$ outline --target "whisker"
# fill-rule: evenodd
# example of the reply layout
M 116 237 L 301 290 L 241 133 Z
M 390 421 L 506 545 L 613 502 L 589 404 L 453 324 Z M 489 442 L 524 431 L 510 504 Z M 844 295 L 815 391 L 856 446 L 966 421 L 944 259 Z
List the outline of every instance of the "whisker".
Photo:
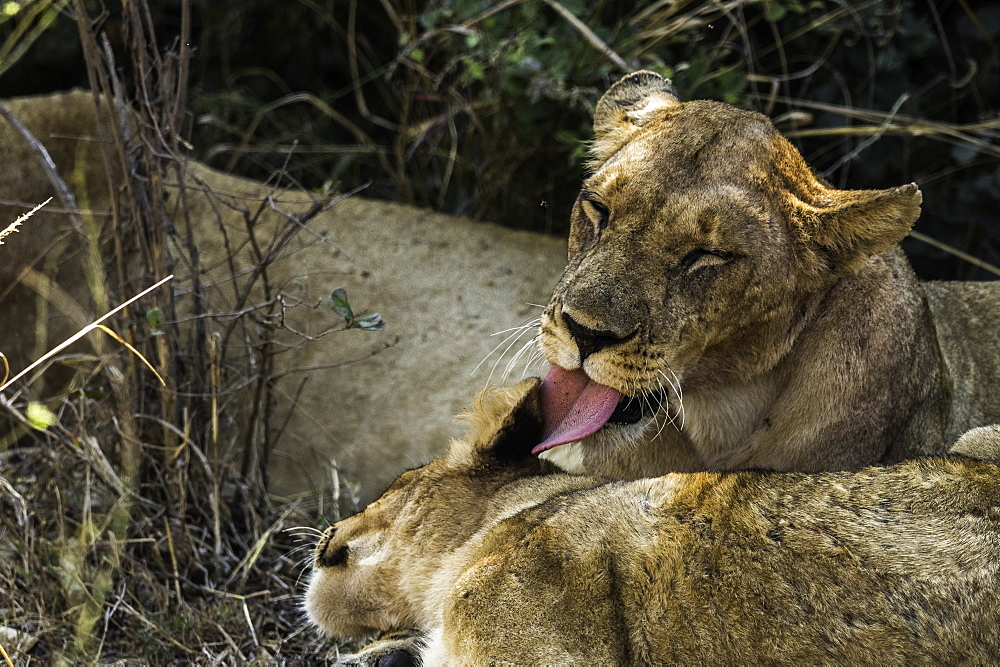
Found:
M 538 347 L 538 342 L 540 339 L 540 334 L 536 334 L 520 349 L 508 367 L 512 369 L 519 358 L 524 358 L 524 363 L 521 374 L 521 380 L 526 376 L 530 365 L 539 358 L 541 357 L 541 353 Z
M 662 421 L 652 439 L 656 439 L 669 424 L 673 424 L 673 420 L 669 410 L 669 400 L 667 400 Z M 660 378 L 654 376 L 658 387 L 658 391 L 669 399 L 668 391 L 664 388 Z M 659 415 L 659 411 L 657 411 L 657 416 Z
M 508 363 L 501 380 L 506 383 L 512 369 L 516 364 L 520 357 L 533 346 L 539 336 L 535 336 L 526 343 L 516 352 Z
M 673 380 L 660 370 L 656 372 L 667 382 L 670 389 L 674 395 L 678 397 L 678 408 L 676 412 L 670 416 L 669 423 L 676 425 L 676 421 L 679 415 L 683 413 L 682 391 L 679 385 L 679 381 L 675 383 Z M 676 380 L 676 375 L 673 376 Z M 681 421 L 683 422 L 683 417 Z M 678 428 L 683 428 L 683 426 Z
M 684 429 L 685 419 L 686 414 L 683 399 L 683 390 L 679 379 L 669 366 L 667 368 L 673 377 L 677 387 L 679 410 L 681 417 L 680 431 Z
M 311 557 L 313 552 L 313 545 L 302 545 L 288 551 L 285 555 L 289 558 L 294 558 L 298 555 L 303 555 L 307 557 Z
M 302 578 L 311 571 L 314 562 L 314 558 L 309 558 L 308 562 L 303 562 L 298 565 L 300 569 L 293 586 L 293 590 L 297 590 L 301 587 Z
M 644 407 L 652 416 L 652 423 L 657 432 L 650 439 L 655 439 L 662 431 L 665 424 L 660 424 L 659 406 L 654 406 L 651 399 L 648 397 L 652 396 L 652 392 L 645 394 L 644 401 Z M 656 392 L 662 394 L 663 390 L 662 384 L 656 375 L 651 375 L 649 371 L 649 359 L 645 359 L 643 365 L 643 375 L 647 378 L 647 382 L 651 380 L 656 382 Z
M 526 323 L 495 332 L 489 335 L 492 337 L 504 334 L 509 332 L 521 330 L 525 328 L 532 328 L 539 325 L 541 322 L 541 318 L 537 317 L 526 322 Z
M 476 366 L 470 373 L 471 375 L 477 372 L 488 359 L 509 341 L 513 340 L 515 341 L 521 337 L 526 330 L 532 330 L 540 324 L 540 318 L 536 317 L 519 326 L 501 331 L 490 335 L 498 335 L 509 332 L 512 332 L 491 350 Z M 506 354 L 506 350 L 500 356 L 497 362 Z M 493 371 L 497 365 L 495 363 Z M 490 375 L 492 378 L 492 370 Z
M 510 351 L 518 342 L 523 335 L 531 329 L 522 328 L 518 333 L 510 335 L 506 340 L 510 341 L 502 352 L 498 357 L 491 369 L 487 382 L 489 385 L 500 363 L 507 355 Z
M 292 526 L 282 530 L 282 532 L 289 533 L 294 533 L 298 535 L 310 535 L 319 537 L 323 535 L 323 531 L 312 526 Z
M 658 408 L 653 407 L 653 401 L 649 397 L 653 396 L 655 392 L 649 392 L 643 400 L 644 406 L 643 410 L 648 410 L 650 415 L 653 417 L 653 427 L 656 428 L 656 433 L 653 434 L 653 439 L 660 434 L 660 412 Z M 663 387 L 660 384 L 660 379 L 654 375 L 651 379 L 656 383 L 656 391 L 662 391 Z M 646 372 L 648 373 L 649 369 L 645 368 Z M 643 365 L 648 366 L 648 363 Z
M 521 378 L 523 379 L 528 373 L 529 368 L 540 361 L 545 361 L 544 355 L 539 347 L 536 346 L 526 358 L 525 364 L 522 373 Z M 540 334 L 533 339 L 534 344 L 540 340 Z

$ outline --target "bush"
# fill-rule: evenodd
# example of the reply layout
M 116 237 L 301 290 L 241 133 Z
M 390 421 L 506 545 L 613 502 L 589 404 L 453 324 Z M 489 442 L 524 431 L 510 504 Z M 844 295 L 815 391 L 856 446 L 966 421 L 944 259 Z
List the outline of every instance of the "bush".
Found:
M 771 115 L 821 173 L 839 187 L 888 187 L 916 179 L 925 191 L 925 211 L 918 230 L 995 263 L 997 250 L 992 214 L 996 206 L 999 150 L 996 145 L 1000 3 L 891 1 L 753 0 L 656 2 L 559 0 L 384 0 L 376 3 L 353 0 L 224 3 L 193 0 L 192 139 L 199 155 L 214 165 L 263 179 L 284 163 L 306 187 L 367 187 L 366 194 L 527 228 L 562 233 L 583 171 L 581 157 L 590 134 L 590 113 L 600 93 L 626 70 L 647 67 L 672 78 L 683 98 L 714 98 Z M 907 246 L 922 274 L 934 277 L 977 276 L 971 266 L 923 243 Z M 67 60 L 37 48 L 5 77 L 7 94 L 22 92 L 31 74 Z M 179 31 L 180 0 L 167 0 L 152 8 L 162 44 Z M 119 34 L 114 9 L 103 25 L 111 36 Z M 62 21 L 48 30 L 53 35 L 65 28 Z

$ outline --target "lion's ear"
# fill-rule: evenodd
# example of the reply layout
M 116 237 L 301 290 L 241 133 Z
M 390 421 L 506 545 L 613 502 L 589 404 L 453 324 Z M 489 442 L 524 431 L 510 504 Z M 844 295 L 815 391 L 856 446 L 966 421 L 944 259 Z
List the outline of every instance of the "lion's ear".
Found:
M 916 183 L 885 190 L 864 190 L 854 191 L 826 190 L 819 204 L 808 204 L 796 199 L 791 221 L 804 235 L 805 245 L 822 260 L 826 268 L 839 276 L 848 275 L 860 269 L 870 257 L 885 252 L 901 241 L 906 236 L 919 215 L 922 196 Z
M 512 461 L 532 456 L 531 449 L 541 441 L 543 428 L 540 387 L 540 379 L 529 378 L 512 387 L 487 387 L 477 395 L 474 409 L 462 417 L 470 424 L 467 437 L 453 443 L 448 456 L 449 462 L 456 465 L 471 465 L 484 459 L 494 459 L 502 461 Z
M 637 71 L 626 76 L 614 84 L 600 99 L 595 110 L 594 125 L 595 138 L 591 148 L 592 160 L 598 164 L 602 163 L 622 145 L 639 128 L 645 125 L 662 109 L 679 104 L 679 98 L 670 81 L 652 72 L 646 71 Z

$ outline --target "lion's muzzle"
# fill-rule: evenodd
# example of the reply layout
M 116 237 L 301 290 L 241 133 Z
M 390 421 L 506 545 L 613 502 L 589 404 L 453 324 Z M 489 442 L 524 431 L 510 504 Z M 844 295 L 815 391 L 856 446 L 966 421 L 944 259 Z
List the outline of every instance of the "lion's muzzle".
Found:
M 601 350 L 630 341 L 636 336 L 638 328 L 624 335 L 619 332 L 607 329 L 597 330 L 586 326 L 580 323 L 564 310 L 561 315 L 569 334 L 579 351 L 581 366 L 587 357 Z

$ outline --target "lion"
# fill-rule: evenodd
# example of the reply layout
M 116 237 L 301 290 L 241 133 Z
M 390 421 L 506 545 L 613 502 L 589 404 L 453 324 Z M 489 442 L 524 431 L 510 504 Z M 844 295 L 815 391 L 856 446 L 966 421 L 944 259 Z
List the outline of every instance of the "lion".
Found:
M 552 450 L 549 455 L 569 470 L 629 479 L 678 471 L 764 469 L 807 471 L 850 470 L 944 451 L 964 430 L 1000 421 L 1000 361 L 1000 293 L 995 282 L 920 282 L 898 246 L 920 214 L 921 194 L 915 183 L 885 190 L 838 191 L 817 178 L 797 151 L 764 116 L 714 101 L 680 102 L 669 81 L 645 70 L 626 76 L 607 91 L 596 106 L 590 175 L 584 182 L 572 214 L 567 266 L 542 316 L 539 345 L 552 366 L 547 381 L 556 397 L 546 409 L 547 436 L 537 451 Z
M 535 319 L 557 280 L 566 254 L 564 240 L 353 195 L 316 216 L 269 266 L 272 305 L 259 288 L 248 288 L 250 269 L 257 264 L 247 232 L 246 213 L 266 203 L 255 230 L 263 243 L 284 236 L 289 222 L 314 206 L 316 195 L 292 186 L 284 187 L 233 176 L 188 159 L 184 165 L 185 188 L 173 176 L 165 183 L 170 219 L 163 223 L 173 257 L 184 258 L 188 238 L 198 247 L 197 268 L 178 259 L 173 287 L 183 340 L 163 337 L 193 353 L 206 354 L 235 318 L 244 323 L 247 336 L 231 335 L 223 363 L 234 370 L 219 392 L 220 448 L 238 457 L 251 433 L 251 393 L 240 374 L 253 343 L 265 334 L 262 320 L 272 319 L 270 335 L 283 350 L 274 357 L 275 401 L 269 427 L 276 444 L 270 455 L 269 490 L 289 496 L 337 485 L 349 512 L 374 500 L 401 470 L 442 455 L 440 448 L 460 432 L 452 420 L 490 375 L 496 355 L 477 368 L 499 341 L 492 334 Z M 58 198 L 38 212 L 0 246 L 0 345 L 13 374 L 100 315 L 83 272 L 87 246 L 75 232 Z M 7 106 L 49 152 L 58 172 L 97 226 L 105 224 L 112 202 L 108 176 L 101 156 L 99 122 L 90 92 L 72 92 L 4 100 Z M 0 229 L 57 192 L 30 144 L 0 117 Z M 80 353 L 47 369 L 30 388 L 35 399 L 59 398 L 59 384 L 70 364 L 79 377 L 70 387 L 77 389 L 99 363 L 91 346 L 102 342 L 96 332 L 77 348 Z M 321 334 L 344 320 L 330 309 L 328 297 L 337 286 L 345 288 L 358 314 L 376 311 L 385 317 L 385 330 Z M 204 309 L 219 316 L 196 321 L 184 316 L 200 283 Z M 521 332 L 527 340 L 535 331 L 531 326 L 500 337 L 510 347 Z M 103 352 L 123 352 L 109 338 Z M 34 269 L 35 283 L 29 284 L 23 272 Z M 246 305 L 239 302 L 238 291 L 249 291 Z M 0 442 L 5 413 L 0 409 Z
M 998 427 L 972 432 L 956 445 L 963 455 L 921 457 L 886 467 L 809 474 L 759 471 L 673 473 L 658 478 L 624 481 L 566 473 L 530 452 L 545 434 L 542 408 L 549 388 L 530 378 L 511 388 L 485 390 L 478 399 L 467 438 L 453 442 L 447 456 L 399 477 L 382 497 L 359 514 L 328 527 L 317 544 L 305 608 L 311 621 L 329 634 L 347 638 L 382 632 L 423 633 L 422 664 L 577 664 L 742 663 L 993 662 L 1000 651 L 1000 608 L 995 599 L 1000 566 L 1000 464 L 986 458 L 998 453 Z M 392 637 L 369 650 L 394 647 Z

